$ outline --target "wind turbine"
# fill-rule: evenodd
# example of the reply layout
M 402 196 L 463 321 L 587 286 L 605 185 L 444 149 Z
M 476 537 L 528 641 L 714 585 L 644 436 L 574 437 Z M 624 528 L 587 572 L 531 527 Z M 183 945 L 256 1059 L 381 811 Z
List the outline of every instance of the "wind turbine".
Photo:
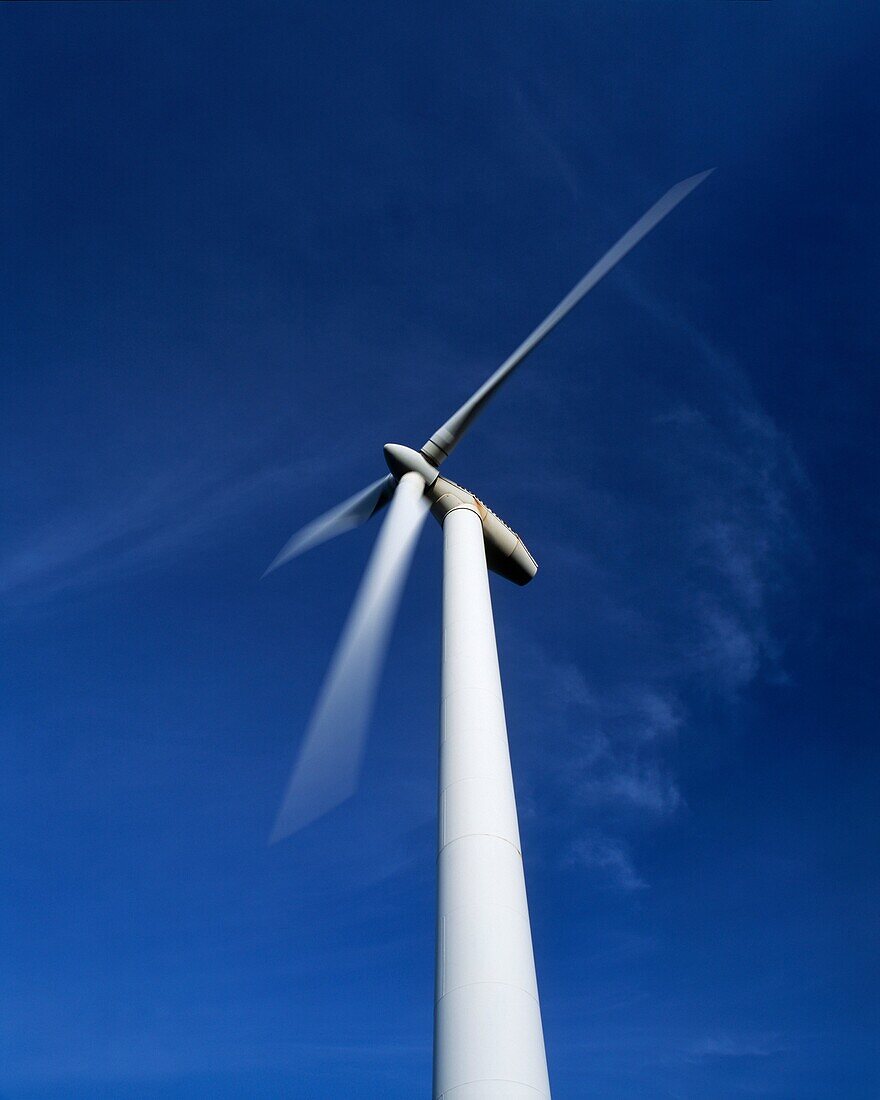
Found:
M 538 567 L 520 537 L 472 493 L 441 475 L 439 469 L 497 390 L 533 349 L 609 270 L 711 173 L 711 169 L 677 183 L 641 217 L 472 396 L 417 450 L 397 444 L 384 445 L 389 473 L 296 533 L 270 565 L 266 573 L 313 547 L 368 520 L 386 505 L 390 506 L 314 710 L 275 823 L 272 839 L 277 840 L 312 822 L 355 792 L 372 705 L 397 608 L 421 527 L 430 510 L 442 525 L 444 542 L 433 1100 L 534 1100 L 550 1093 L 487 569 L 522 586 L 535 577 Z

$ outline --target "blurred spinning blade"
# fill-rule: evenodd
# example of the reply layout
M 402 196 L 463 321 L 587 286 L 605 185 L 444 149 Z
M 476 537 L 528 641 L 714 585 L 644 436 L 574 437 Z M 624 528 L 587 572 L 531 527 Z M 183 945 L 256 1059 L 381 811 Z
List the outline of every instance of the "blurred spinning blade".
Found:
M 470 398 L 441 426 L 421 448 L 422 452 L 434 465 L 439 466 L 449 455 L 487 403 L 511 374 L 543 339 L 618 262 L 622 259 L 687 196 L 715 170 L 709 169 L 681 181 L 665 193 L 603 256 L 573 288 L 557 306 Z
M 292 536 L 265 571 L 263 577 L 304 552 L 364 523 L 389 502 L 394 489 L 394 480 L 390 475 L 386 475 L 308 524 Z
M 419 534 L 429 509 L 424 480 L 411 472 L 402 478 L 392 499 L 388 516 L 381 530 L 336 651 L 327 674 L 288 785 L 270 840 L 274 843 L 309 824 L 353 795 L 357 783 L 363 754 L 365 736 L 395 616 Z

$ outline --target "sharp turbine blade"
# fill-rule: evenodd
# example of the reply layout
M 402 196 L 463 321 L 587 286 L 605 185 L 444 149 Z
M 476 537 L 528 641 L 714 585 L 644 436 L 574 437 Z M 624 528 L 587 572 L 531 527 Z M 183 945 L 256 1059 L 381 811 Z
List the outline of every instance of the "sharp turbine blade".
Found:
M 309 824 L 350 797 L 357 784 L 367 728 L 394 618 L 419 534 L 429 508 L 423 479 L 411 472 L 400 480 L 325 680 L 283 800 L 270 840 L 274 842 Z
M 710 169 L 679 182 L 651 207 L 590 270 L 558 305 L 473 395 L 432 436 L 422 448 L 423 452 L 436 466 L 445 460 L 490 398 L 512 372 L 555 326 L 631 249 L 715 169 Z
M 387 475 L 314 520 L 295 534 L 291 538 L 264 572 L 264 577 L 282 565 L 311 548 L 364 523 L 390 500 L 394 487 L 394 479 Z

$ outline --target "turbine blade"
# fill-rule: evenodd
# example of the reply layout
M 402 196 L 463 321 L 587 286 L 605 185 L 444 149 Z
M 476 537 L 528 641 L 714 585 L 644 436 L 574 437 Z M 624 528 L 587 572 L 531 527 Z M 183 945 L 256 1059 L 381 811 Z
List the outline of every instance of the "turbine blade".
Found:
M 401 479 L 371 557 L 323 685 L 273 829 L 271 843 L 280 840 L 323 815 L 350 797 L 357 785 L 367 729 L 395 615 L 421 528 L 429 508 L 424 481 L 416 473 L 408 473 Z
M 295 557 L 316 546 L 365 522 L 385 506 L 390 499 L 394 488 L 394 479 L 388 474 L 314 520 L 294 534 L 265 571 L 263 577 Z
M 422 448 L 422 452 L 436 465 L 440 465 L 451 452 L 484 406 L 510 374 L 558 323 L 631 249 L 715 169 L 710 169 L 681 181 L 662 196 L 588 272 L 559 304 L 488 379 L 431 437 Z

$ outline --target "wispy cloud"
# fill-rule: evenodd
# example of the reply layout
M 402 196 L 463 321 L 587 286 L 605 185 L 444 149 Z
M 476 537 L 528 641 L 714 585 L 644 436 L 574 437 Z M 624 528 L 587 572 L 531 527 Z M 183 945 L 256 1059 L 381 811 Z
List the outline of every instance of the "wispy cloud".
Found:
M 689 1054 L 698 1059 L 715 1058 L 735 1059 L 740 1058 L 764 1058 L 783 1053 L 789 1048 L 780 1039 L 777 1033 L 759 1033 L 755 1034 L 739 1035 L 725 1034 L 709 1036 L 695 1044 Z
M 511 85 L 511 97 L 516 109 L 516 116 L 521 125 L 518 142 L 521 154 L 524 146 L 531 143 L 521 141 L 523 136 L 529 138 L 533 147 L 533 152 L 538 154 L 536 160 L 543 173 L 551 174 L 562 181 L 575 201 L 580 198 L 580 189 L 577 173 L 570 159 L 563 150 L 560 141 L 555 137 L 547 120 L 543 118 L 531 98 L 520 84 Z
M 598 835 L 590 835 L 576 839 L 570 847 L 567 860 L 570 864 L 584 867 L 596 871 L 611 886 L 627 891 L 644 889 L 647 885 L 639 876 L 633 864 L 629 851 L 621 840 Z
M 662 812 L 675 808 L 681 799 L 673 782 L 653 762 L 668 740 L 674 737 L 685 717 L 677 695 L 661 685 L 639 681 L 592 689 L 582 668 L 574 662 L 554 660 L 547 651 L 520 638 L 519 648 L 526 661 L 519 673 L 539 695 L 553 727 L 562 732 L 560 741 L 565 750 L 554 765 L 565 784 L 581 801 L 627 803 Z
M 158 563 L 174 551 L 195 545 L 226 519 L 263 504 L 270 494 L 282 495 L 307 474 L 311 479 L 321 472 L 315 460 L 284 467 L 268 465 L 246 472 L 231 463 L 192 462 L 165 473 L 155 475 L 123 493 L 82 501 L 47 514 L 36 528 L 22 532 L 17 543 L 0 558 L 0 594 L 11 607 L 46 601 L 61 592 L 101 582 Z
M 600 805 L 607 803 L 618 805 L 622 803 L 637 809 L 663 814 L 673 812 L 681 803 L 681 795 L 674 779 L 655 762 L 634 758 L 628 763 L 618 758 L 614 758 L 613 765 L 605 775 L 591 776 L 584 780 L 581 790 L 587 802 Z
M 694 727 L 694 706 L 714 695 L 729 704 L 760 675 L 784 683 L 783 645 L 775 635 L 772 598 L 786 583 L 789 563 L 804 550 L 795 503 L 808 486 L 790 444 L 756 400 L 742 371 L 697 330 L 624 280 L 634 299 L 686 344 L 692 363 L 677 381 L 687 397 L 665 402 L 655 378 L 646 383 L 656 412 L 648 420 L 644 469 L 635 466 L 627 484 L 599 492 L 554 476 L 551 488 L 569 500 L 589 501 L 591 539 L 553 547 L 558 559 L 576 570 L 579 597 L 589 613 L 579 625 L 580 646 L 562 659 L 551 639 L 536 647 L 520 642 L 528 657 L 520 670 L 553 732 L 535 771 L 555 787 L 558 817 L 574 835 L 570 851 L 581 853 L 581 863 L 615 873 L 620 884 L 641 882 L 628 846 L 614 832 L 661 823 L 685 804 L 669 747 L 682 734 L 708 736 Z

